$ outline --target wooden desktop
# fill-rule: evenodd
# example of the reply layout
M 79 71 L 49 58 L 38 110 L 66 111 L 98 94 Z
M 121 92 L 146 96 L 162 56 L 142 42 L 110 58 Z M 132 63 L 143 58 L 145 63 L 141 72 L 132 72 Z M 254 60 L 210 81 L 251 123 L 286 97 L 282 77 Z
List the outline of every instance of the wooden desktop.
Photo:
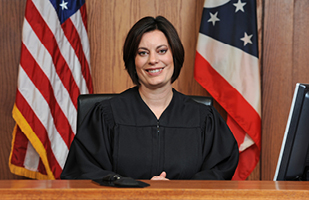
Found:
M 157 181 L 144 180 L 151 185 L 145 188 L 120 188 L 101 186 L 89 180 L 0 180 L 0 199 L 55 199 L 60 200 L 64 199 L 68 200 L 73 199 L 138 199 L 223 199 L 281 199 L 309 199 L 309 182 L 273 181 L 190 181 L 183 180 Z

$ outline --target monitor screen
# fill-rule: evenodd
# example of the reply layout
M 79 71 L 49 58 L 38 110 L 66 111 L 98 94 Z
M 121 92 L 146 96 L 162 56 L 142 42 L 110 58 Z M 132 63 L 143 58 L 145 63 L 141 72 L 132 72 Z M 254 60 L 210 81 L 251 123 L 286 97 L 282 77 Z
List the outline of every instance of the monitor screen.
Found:
M 287 180 L 309 180 L 309 152 L 308 154 L 309 146 L 309 84 L 305 84 L 297 83 L 295 89 L 288 120 L 286 127 L 279 157 L 275 174 L 274 181 Z

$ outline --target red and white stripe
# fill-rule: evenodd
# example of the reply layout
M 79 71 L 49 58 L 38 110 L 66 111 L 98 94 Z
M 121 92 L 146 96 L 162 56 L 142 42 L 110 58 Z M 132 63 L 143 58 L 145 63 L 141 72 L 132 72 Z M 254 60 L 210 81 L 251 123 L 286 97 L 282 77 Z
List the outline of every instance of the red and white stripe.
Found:
M 254 57 L 247 53 L 239 49 L 220 42 L 200 33 L 199 35 L 195 63 L 195 78 L 227 112 L 227 122 L 237 141 L 241 152 L 240 157 L 239 165 L 234 177 L 236 179 L 245 179 L 252 171 L 255 167 L 259 159 L 261 143 L 260 133 L 261 131 L 261 116 L 260 75 L 258 58 Z
M 13 111 L 13 116 L 18 127 L 14 132 L 13 145 L 10 160 L 10 167 L 12 172 L 17 174 L 34 178 L 59 178 L 65 163 L 69 148 L 76 132 L 77 100 L 78 94 L 92 93 L 93 89 L 90 72 L 90 55 L 86 19 L 86 9 L 85 4 L 73 15 L 61 25 L 58 19 L 57 13 L 51 3 L 45 0 L 28 0 L 26 6 L 25 20 L 24 20 L 20 62 L 18 80 L 18 85 L 15 105 Z M 23 142 L 25 151 L 21 153 L 21 149 Z M 22 137 L 18 132 L 22 132 L 26 137 Z M 26 138 L 29 142 L 25 142 Z

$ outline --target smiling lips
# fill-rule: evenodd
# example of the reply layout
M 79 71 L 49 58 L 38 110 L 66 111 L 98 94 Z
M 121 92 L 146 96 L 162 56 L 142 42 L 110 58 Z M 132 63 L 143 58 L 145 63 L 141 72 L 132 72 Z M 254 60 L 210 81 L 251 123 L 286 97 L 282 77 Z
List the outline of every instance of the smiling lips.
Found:
M 163 68 L 155 69 L 147 69 L 146 71 L 151 74 L 154 75 L 155 75 L 161 72 L 164 68 L 163 66 Z

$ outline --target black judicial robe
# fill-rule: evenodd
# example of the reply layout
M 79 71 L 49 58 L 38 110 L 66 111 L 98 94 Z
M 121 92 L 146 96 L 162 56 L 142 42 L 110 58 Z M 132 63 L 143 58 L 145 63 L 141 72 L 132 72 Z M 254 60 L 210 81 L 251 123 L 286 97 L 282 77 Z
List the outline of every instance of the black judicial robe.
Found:
M 205 106 L 180 93 L 173 89 L 173 97 L 169 105 L 158 120 L 141 97 L 136 86 L 129 89 L 113 98 L 96 104 L 86 116 L 79 128 L 70 148 L 69 154 L 61 176 L 62 179 L 97 179 L 110 174 L 117 174 L 138 179 L 149 179 L 165 171 L 168 179 L 187 179 L 214 180 L 231 179 L 237 166 L 239 154 L 237 144 L 231 132 L 225 122 L 213 106 Z

